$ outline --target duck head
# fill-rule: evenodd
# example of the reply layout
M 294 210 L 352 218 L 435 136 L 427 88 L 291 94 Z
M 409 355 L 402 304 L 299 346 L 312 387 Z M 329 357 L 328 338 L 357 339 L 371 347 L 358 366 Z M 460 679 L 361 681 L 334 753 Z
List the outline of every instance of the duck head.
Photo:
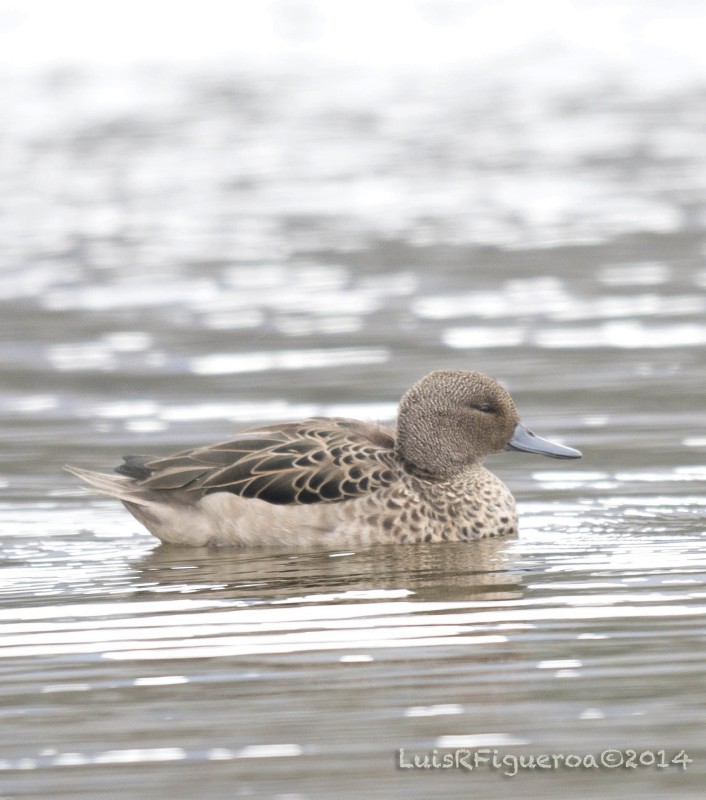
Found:
M 473 465 L 481 463 L 486 456 L 506 450 L 529 452 L 557 458 L 580 458 L 580 451 L 540 438 L 520 424 L 518 412 L 510 395 L 497 381 L 479 372 L 459 370 L 437 370 L 426 375 L 405 393 L 400 402 L 397 427 L 396 451 L 408 470 L 414 474 L 434 480 L 448 480 Z

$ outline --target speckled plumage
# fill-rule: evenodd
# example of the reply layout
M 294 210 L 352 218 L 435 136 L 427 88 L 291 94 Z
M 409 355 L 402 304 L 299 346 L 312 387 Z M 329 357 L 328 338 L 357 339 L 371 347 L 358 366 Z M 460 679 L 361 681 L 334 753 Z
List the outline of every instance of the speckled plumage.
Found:
M 481 464 L 485 456 L 506 449 L 518 449 L 563 458 L 578 458 L 579 452 L 538 438 L 522 427 L 511 397 L 495 380 L 476 372 L 444 370 L 430 373 L 413 386 L 401 400 L 396 434 L 380 426 L 343 418 L 316 418 L 244 431 L 229 441 L 160 458 L 128 456 L 113 476 L 70 467 L 66 468 L 97 490 L 119 499 L 140 522 L 164 543 L 196 545 L 343 545 L 471 540 L 514 533 L 518 529 L 515 502 L 507 487 Z

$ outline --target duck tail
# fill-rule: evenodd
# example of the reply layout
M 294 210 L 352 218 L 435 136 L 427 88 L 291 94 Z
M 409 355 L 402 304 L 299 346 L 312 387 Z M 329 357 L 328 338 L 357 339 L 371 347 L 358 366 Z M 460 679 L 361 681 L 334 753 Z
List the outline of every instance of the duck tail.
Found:
M 150 505 L 151 501 L 147 491 L 140 489 L 136 481 L 132 478 L 108 474 L 87 470 L 65 464 L 64 469 L 83 481 L 99 493 L 119 499 L 127 503 L 141 505 Z
M 65 470 L 79 478 L 95 491 L 120 500 L 131 514 L 151 533 L 163 542 L 180 545 L 203 546 L 214 540 L 223 522 L 223 515 L 220 511 L 223 500 L 216 503 L 215 520 L 201 509 L 199 496 L 180 491 L 169 490 L 163 491 L 143 488 L 137 479 L 121 475 L 106 474 L 66 465 Z M 227 506 L 228 512 L 242 510 L 243 499 L 227 493 L 219 493 L 226 495 L 231 504 Z M 231 543 L 240 544 L 238 538 L 233 538 Z

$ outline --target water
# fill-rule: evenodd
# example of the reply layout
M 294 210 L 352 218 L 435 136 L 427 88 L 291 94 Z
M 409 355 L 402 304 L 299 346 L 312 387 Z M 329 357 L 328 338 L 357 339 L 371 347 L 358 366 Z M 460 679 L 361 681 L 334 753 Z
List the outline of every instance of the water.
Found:
M 703 13 L 683 3 L 667 24 L 639 4 L 623 4 L 627 16 L 599 49 L 591 38 L 613 5 L 589 13 L 567 3 L 583 21 L 548 40 L 531 21 L 502 46 L 482 36 L 502 22 L 484 5 L 387 5 L 378 20 L 381 37 L 405 30 L 397 57 L 380 45 L 366 55 L 350 44 L 327 4 L 303 3 L 271 40 L 237 34 L 241 49 L 212 61 L 175 56 L 198 16 L 177 17 L 172 38 L 157 46 L 159 65 L 134 55 L 111 64 L 110 48 L 71 46 L 59 35 L 42 51 L 18 48 L 30 65 L 0 79 L 4 124 L 0 132 L 0 370 L 0 544 L 2 585 L 0 659 L 0 798 L 331 798 L 444 796 L 703 797 L 705 782 L 703 637 L 706 602 L 704 387 L 706 383 L 705 103 L 699 43 L 689 37 Z M 506 383 L 530 429 L 583 449 L 583 461 L 567 463 L 507 453 L 489 463 L 519 499 L 521 534 L 501 541 L 345 550 L 221 551 L 159 547 L 116 502 L 84 494 L 62 464 L 108 469 L 130 452 L 163 454 L 218 439 L 256 422 L 330 413 L 391 422 L 399 396 L 417 377 L 440 366 L 481 369 Z M 400 768 L 401 761 L 487 747 L 496 758 L 550 754 L 618 758 L 638 766 L 512 769 L 512 761 L 468 770 Z M 414 58 L 418 19 L 433 26 L 438 57 Z M 0 34 L 25 29 L 2 7 Z M 144 17 L 145 44 L 161 25 L 155 10 Z M 29 10 L 28 31 L 48 23 Z M 461 45 L 466 33 L 477 48 L 469 55 Z M 663 39 L 649 38 L 658 21 Z

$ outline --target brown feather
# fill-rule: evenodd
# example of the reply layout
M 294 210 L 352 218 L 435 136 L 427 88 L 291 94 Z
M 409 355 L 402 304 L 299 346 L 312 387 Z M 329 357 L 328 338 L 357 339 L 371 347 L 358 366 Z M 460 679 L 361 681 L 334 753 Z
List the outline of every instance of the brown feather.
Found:
M 140 468 L 145 476 L 138 484 L 145 489 L 160 490 L 181 488 L 202 494 L 224 491 L 277 504 L 333 503 L 365 495 L 392 483 L 393 474 L 390 468 L 394 463 L 394 434 L 382 427 L 342 418 L 314 418 L 298 422 L 266 426 L 244 432 L 231 440 L 158 459 L 140 459 Z

